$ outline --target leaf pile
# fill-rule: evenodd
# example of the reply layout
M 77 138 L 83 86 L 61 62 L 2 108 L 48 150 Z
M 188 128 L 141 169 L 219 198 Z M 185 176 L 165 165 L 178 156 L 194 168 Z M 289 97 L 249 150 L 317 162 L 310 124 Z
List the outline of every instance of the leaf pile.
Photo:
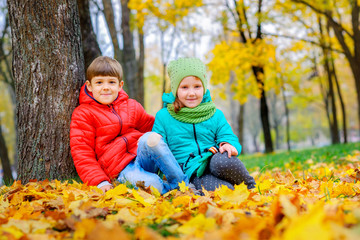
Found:
M 103 194 L 99 189 L 82 184 L 56 181 L 31 182 L 23 186 L 18 180 L 10 187 L 4 186 L 0 188 L 0 239 L 140 239 L 264 239 L 359 239 L 360 233 L 360 151 L 341 159 L 341 163 L 322 163 L 314 164 L 309 159 L 307 163 L 310 167 L 304 170 L 302 165 L 294 163 L 288 165 L 286 171 L 275 169 L 264 172 L 253 172 L 258 187 L 249 191 L 244 184 L 235 187 L 235 191 L 222 187 L 213 192 L 204 191 L 204 196 L 193 195 L 184 184 L 180 184 L 180 189 L 171 191 L 163 196 L 154 188 L 131 189 L 122 184 Z

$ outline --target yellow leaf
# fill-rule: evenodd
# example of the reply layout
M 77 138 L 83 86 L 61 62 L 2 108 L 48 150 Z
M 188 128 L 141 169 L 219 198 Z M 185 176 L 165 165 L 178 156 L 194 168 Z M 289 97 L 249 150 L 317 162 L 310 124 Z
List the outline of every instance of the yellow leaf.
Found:
M 106 198 L 110 198 L 116 196 L 120 196 L 125 194 L 128 193 L 128 188 L 123 184 L 119 184 L 119 185 L 112 189 L 111 189 L 105 193 L 106 197 Z
M 146 207 L 146 206 L 150 206 L 152 204 L 150 204 L 144 200 L 145 199 L 141 196 L 140 195 L 137 190 L 133 189 L 132 192 L 133 195 L 135 199 Z
M 325 220 L 325 216 L 323 204 L 320 203 L 314 206 L 312 210 L 308 213 L 298 217 L 293 220 L 285 230 L 283 237 L 284 240 L 292 240 L 315 239 L 332 239 L 332 236 L 329 225 Z
M 233 190 L 229 189 L 227 186 L 223 185 L 219 188 L 215 190 L 215 195 L 219 197 L 220 197 L 223 202 L 229 202 L 233 204 L 240 204 L 245 201 L 248 197 L 250 193 L 247 188 L 247 186 L 243 183 L 239 185 L 235 185 L 235 189 Z
M 197 237 L 202 237 L 205 231 L 206 232 L 215 229 L 216 225 L 215 219 L 211 218 L 206 218 L 203 214 L 199 214 L 193 218 L 183 225 L 178 228 L 178 232 L 182 234 L 189 235 L 193 235 Z
M 186 184 L 183 180 L 180 184 L 179 182 L 179 187 L 180 191 L 184 193 L 185 192 L 189 190 L 188 186 L 186 186 Z
M 180 196 L 176 198 L 172 201 L 172 205 L 176 207 L 179 206 L 185 207 L 189 207 L 189 206 L 191 202 L 192 197 L 188 196 Z

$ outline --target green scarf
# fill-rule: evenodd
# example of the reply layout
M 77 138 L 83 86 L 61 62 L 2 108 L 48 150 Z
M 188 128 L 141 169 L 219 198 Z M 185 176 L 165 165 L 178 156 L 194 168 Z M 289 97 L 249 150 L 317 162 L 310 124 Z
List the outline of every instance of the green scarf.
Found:
M 174 111 L 174 105 L 172 104 L 167 104 L 167 109 L 171 116 L 175 118 L 177 120 L 181 122 L 195 124 L 200 123 L 209 119 L 213 116 L 216 111 L 216 107 L 214 103 L 211 101 L 209 102 L 202 103 L 197 106 L 198 107 L 192 108 L 184 107 L 180 109 L 181 110 L 176 113 Z

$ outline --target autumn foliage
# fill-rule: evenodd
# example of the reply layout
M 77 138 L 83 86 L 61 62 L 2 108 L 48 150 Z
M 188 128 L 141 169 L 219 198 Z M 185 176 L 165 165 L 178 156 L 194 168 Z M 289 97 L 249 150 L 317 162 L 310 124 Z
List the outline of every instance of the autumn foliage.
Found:
M 312 163 L 312 160 L 308 160 L 309 168 L 303 170 L 303 165 L 294 163 L 287 166 L 287 170 L 274 169 L 263 172 L 259 171 L 252 172 L 258 187 L 249 191 L 245 185 L 236 186 L 234 191 L 224 187 L 220 188 L 213 192 L 204 191 L 204 196 L 195 195 L 182 183 L 179 190 L 174 190 L 162 196 L 153 188 L 132 189 L 122 184 L 103 194 L 99 189 L 75 182 L 71 184 L 67 182 L 53 181 L 33 182 L 23 185 L 18 181 L 9 187 L 5 186 L 0 188 L 0 239 L 166 239 L 272 239 L 357 239 L 360 235 L 360 152 L 356 151 L 352 154 L 340 160 L 341 164 Z

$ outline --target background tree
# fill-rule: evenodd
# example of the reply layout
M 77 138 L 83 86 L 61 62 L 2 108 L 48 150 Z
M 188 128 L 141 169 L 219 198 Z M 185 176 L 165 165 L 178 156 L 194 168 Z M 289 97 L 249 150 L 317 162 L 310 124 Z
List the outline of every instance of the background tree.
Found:
M 334 33 L 345 56 L 349 63 L 354 79 L 357 94 L 358 120 L 358 129 L 360 132 L 360 17 L 360 2 L 356 0 L 347 0 L 337 4 L 336 1 L 318 1 L 296 0 L 291 1 L 308 7 L 315 12 L 313 14 L 318 14 L 323 16 L 327 19 L 329 26 L 333 29 Z
M 248 21 L 249 17 L 247 12 L 249 8 L 243 0 L 237 1 L 225 1 L 229 14 L 231 15 L 236 27 L 233 31 L 238 37 L 239 44 L 233 43 L 239 46 L 237 49 L 241 50 L 247 48 L 244 52 L 247 52 L 247 56 L 254 56 L 259 57 L 263 60 L 264 56 L 269 56 L 264 50 L 266 49 L 262 31 L 263 14 L 262 10 L 263 4 L 262 0 L 256 1 L 256 6 L 252 5 L 256 10 L 255 20 L 256 22 L 254 32 L 251 27 L 251 23 Z M 250 62 L 250 69 L 252 73 L 258 89 L 258 94 L 260 101 L 260 115 L 264 137 L 265 147 L 265 152 L 273 152 L 273 146 L 270 129 L 269 111 L 266 100 L 265 85 L 265 79 L 264 62 L 260 60 L 259 61 L 251 57 L 250 57 L 244 61 L 255 60 Z M 240 62 L 240 66 L 244 67 L 246 64 Z M 243 80 L 241 76 L 237 76 L 239 81 Z M 238 58 L 243 58 L 238 51 Z
M 109 0 L 102 0 L 103 10 L 104 15 L 108 28 L 114 51 L 114 58 L 120 62 L 123 68 L 124 74 L 124 88 L 131 98 L 135 99 L 142 104 L 144 104 L 144 96 L 143 77 L 145 53 L 144 44 L 144 39 L 140 28 L 139 32 L 138 41 L 139 51 L 137 55 L 134 40 L 134 30 L 131 25 L 131 12 L 128 6 L 129 2 L 128 0 L 120 0 L 121 12 L 115 13 L 113 3 Z M 116 24 L 115 19 L 115 14 L 120 15 L 121 24 Z M 121 45 L 118 36 L 120 31 L 121 35 Z M 122 29 L 119 31 L 117 30 L 117 26 Z M 120 45 L 124 46 L 121 49 Z
M 12 182 L 13 180 L 12 172 L 10 162 L 7 148 L 5 140 L 3 136 L 2 130 L 1 117 L 0 120 L 0 155 L 1 165 L 3 169 L 3 178 L 5 183 Z
M 12 34 L 13 66 L 17 103 L 18 149 L 19 153 L 18 174 L 20 180 L 26 182 L 32 179 L 64 179 L 74 177 L 76 173 L 70 154 L 69 143 L 69 128 L 72 111 L 77 104 L 77 98 L 80 88 L 84 81 L 84 67 L 81 42 L 80 23 L 77 8 L 77 4 L 75 0 L 66 1 L 62 0 L 38 0 L 24 1 L 8 0 L 8 9 Z
M 89 0 L 77 0 L 80 21 L 81 31 L 81 35 L 83 50 L 85 69 L 86 70 L 92 61 L 97 57 L 101 55 L 101 51 L 97 41 L 97 39 L 93 29 L 89 7 Z
M 15 110 L 16 101 L 15 98 L 15 87 L 11 72 L 11 51 L 8 50 L 10 34 L 9 35 L 10 30 L 9 21 L 7 12 L 2 12 L 3 16 L 4 27 L 1 34 L 0 43 L 0 79 L 5 83 L 10 94 L 11 103 L 13 111 Z M 1 164 L 3 168 L 4 174 L 4 179 L 7 181 L 12 181 L 13 179 L 11 166 L 9 153 L 7 143 L 6 145 L 5 137 L 2 130 L 1 117 L 0 115 L 0 154 Z M 14 161 L 16 165 L 17 161 L 17 156 L 15 148 Z M 14 117 L 14 122 L 17 119 Z M 16 116 L 15 114 L 12 116 Z M 16 139 L 16 133 L 15 136 Z

